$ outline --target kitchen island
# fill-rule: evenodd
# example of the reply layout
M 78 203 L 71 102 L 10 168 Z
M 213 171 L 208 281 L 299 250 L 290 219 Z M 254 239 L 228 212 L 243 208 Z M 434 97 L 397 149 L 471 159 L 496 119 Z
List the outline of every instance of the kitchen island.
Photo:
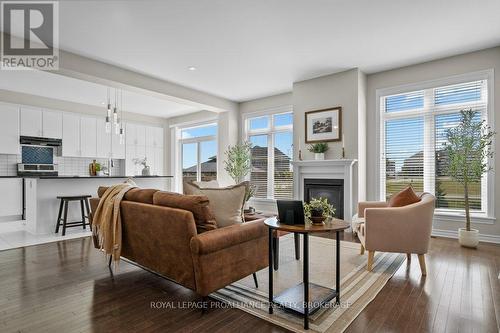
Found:
M 126 179 L 131 178 L 140 188 L 151 188 L 163 190 L 170 190 L 170 183 L 173 176 L 134 176 L 130 177 L 124 176 L 40 176 L 36 177 L 24 177 L 24 206 L 25 230 L 33 234 L 47 234 L 54 233 L 59 207 L 59 201 L 56 196 L 93 195 L 93 197 L 97 196 L 97 190 L 99 186 L 108 186 L 124 182 Z M 75 202 L 70 204 L 68 214 L 68 221 L 77 221 L 81 220 L 81 213 L 79 203 Z

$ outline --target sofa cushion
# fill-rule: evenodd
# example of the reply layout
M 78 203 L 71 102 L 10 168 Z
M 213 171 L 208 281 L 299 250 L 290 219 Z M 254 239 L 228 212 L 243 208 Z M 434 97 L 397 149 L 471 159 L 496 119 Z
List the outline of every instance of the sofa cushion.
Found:
M 155 189 L 149 189 L 133 188 L 126 192 L 123 199 L 125 200 L 143 203 L 149 204 L 153 204 L 153 195 L 160 190 Z M 98 195 L 99 199 L 105 192 L 108 188 L 109 187 L 104 186 L 100 186 L 98 189 Z
M 416 194 L 411 186 L 408 186 L 399 192 L 391 196 L 388 203 L 389 207 L 400 207 L 409 205 L 421 201 L 420 197 Z
M 218 227 L 224 227 L 244 222 L 242 214 L 246 190 L 250 182 L 242 182 L 244 183 L 223 188 L 205 188 L 203 189 L 194 184 L 189 184 L 190 190 L 195 194 L 204 195 L 208 197 L 209 201 L 209 205 L 215 215 L 215 219 Z
M 157 191 L 153 197 L 153 203 L 156 205 L 166 206 L 172 208 L 176 208 L 190 211 L 193 215 L 196 225 L 198 233 L 201 233 L 205 231 L 216 229 L 217 227 L 216 221 L 214 215 L 209 206 L 209 199 L 203 195 L 185 195 L 177 193 L 162 191 Z

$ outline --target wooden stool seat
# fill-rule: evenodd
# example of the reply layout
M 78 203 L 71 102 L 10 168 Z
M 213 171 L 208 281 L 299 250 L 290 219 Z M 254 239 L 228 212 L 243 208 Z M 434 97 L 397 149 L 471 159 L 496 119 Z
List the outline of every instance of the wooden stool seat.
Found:
M 57 220 L 55 233 L 59 233 L 59 228 L 62 221 L 62 236 L 65 236 L 66 228 L 73 227 L 82 226 L 85 231 L 87 225 L 89 225 L 91 231 L 92 230 L 91 219 L 92 218 L 88 199 L 92 195 L 78 195 L 76 196 L 56 196 L 60 201 L 59 211 Z M 81 210 L 82 219 L 81 221 L 67 222 L 68 204 L 72 201 L 79 201 Z M 63 212 L 64 212 L 64 216 L 62 217 Z M 87 224 L 86 219 L 88 222 Z

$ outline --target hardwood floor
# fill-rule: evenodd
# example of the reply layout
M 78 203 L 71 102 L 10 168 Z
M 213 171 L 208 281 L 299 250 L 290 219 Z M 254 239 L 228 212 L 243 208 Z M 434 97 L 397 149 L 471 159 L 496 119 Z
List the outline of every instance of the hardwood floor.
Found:
M 108 269 L 105 258 L 93 248 L 90 238 L 85 238 L 4 251 L 0 251 L 0 332 L 24 331 L 29 332 L 49 331 L 54 332 L 149 332 L 153 331 L 216 332 L 282 332 L 286 330 L 239 310 L 226 308 L 223 304 L 213 301 L 207 313 L 202 314 L 198 297 L 191 291 L 123 261 L 114 273 Z M 427 261 L 428 276 L 421 277 L 417 256 L 413 256 L 409 265 L 405 262 L 373 301 L 363 311 L 348 328 L 348 332 L 498 332 L 500 313 L 500 246 L 482 243 L 478 250 L 462 249 L 455 240 L 433 238 Z M 346 233 L 345 240 L 352 240 L 352 236 Z

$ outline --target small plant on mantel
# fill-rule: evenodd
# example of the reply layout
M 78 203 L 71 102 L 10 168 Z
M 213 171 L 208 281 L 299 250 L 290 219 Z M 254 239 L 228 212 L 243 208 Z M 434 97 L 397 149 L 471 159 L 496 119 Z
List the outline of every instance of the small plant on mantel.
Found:
M 470 109 L 465 110 L 461 110 L 460 120 L 457 126 L 447 129 L 446 134 L 447 141 L 443 145 L 448 158 L 448 162 L 447 169 L 448 175 L 462 185 L 464 192 L 464 206 L 466 223 L 465 228 L 459 228 L 459 241 L 462 246 L 477 248 L 478 240 L 478 230 L 471 228 L 470 208 L 469 197 L 469 187 L 471 183 L 480 182 L 483 174 L 491 169 L 488 162 L 493 156 L 492 145 L 495 133 L 491 129 L 485 122 L 474 119 L 479 113 Z
M 311 144 L 308 148 L 309 151 L 315 154 L 315 159 L 318 160 L 324 160 L 324 155 L 326 151 L 328 151 L 329 148 L 328 143 L 324 142 L 316 142 L 318 143 Z

